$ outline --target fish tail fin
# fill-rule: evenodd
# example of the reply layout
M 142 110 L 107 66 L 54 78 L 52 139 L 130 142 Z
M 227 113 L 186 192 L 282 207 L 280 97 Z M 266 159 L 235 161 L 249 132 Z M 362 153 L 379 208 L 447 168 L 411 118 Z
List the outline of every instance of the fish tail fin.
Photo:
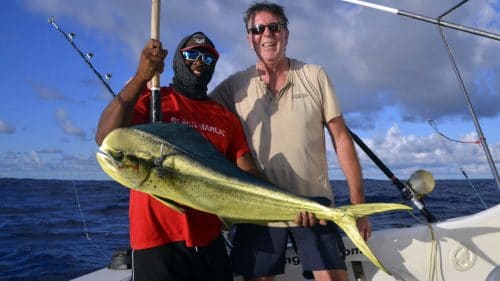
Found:
M 366 204 L 361 204 L 344 206 L 337 208 L 343 211 L 346 214 L 339 219 L 332 219 L 346 234 L 350 239 L 367 258 L 378 268 L 388 274 L 391 275 L 391 274 L 380 261 L 371 250 L 368 245 L 362 237 L 356 224 L 356 219 L 368 215 L 387 211 L 400 210 L 411 210 L 412 208 L 403 204 L 381 203 L 370 203 Z

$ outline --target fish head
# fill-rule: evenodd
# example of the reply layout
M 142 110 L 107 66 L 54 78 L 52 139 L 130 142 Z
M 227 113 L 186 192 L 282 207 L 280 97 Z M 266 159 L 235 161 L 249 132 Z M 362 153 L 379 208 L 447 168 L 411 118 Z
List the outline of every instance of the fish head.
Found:
M 97 153 L 96 157 L 103 171 L 116 181 L 125 186 L 132 189 L 140 189 L 141 185 L 149 176 L 152 170 L 157 167 L 161 167 L 163 160 L 163 144 L 158 145 L 156 142 L 160 141 L 153 136 L 145 132 L 132 128 L 120 128 L 114 130 L 106 136 Z M 162 149 L 152 149 L 150 148 L 162 147 Z

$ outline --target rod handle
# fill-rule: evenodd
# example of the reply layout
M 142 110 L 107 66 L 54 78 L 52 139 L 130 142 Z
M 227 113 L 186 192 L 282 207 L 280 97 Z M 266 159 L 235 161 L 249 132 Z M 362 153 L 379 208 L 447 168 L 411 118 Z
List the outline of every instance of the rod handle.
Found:
M 150 120 L 152 123 L 161 122 L 162 118 L 161 105 L 160 80 L 160 76 L 158 72 L 151 80 L 151 91 L 150 114 Z M 160 23 L 160 0 L 152 0 L 151 15 L 151 39 L 160 40 Z

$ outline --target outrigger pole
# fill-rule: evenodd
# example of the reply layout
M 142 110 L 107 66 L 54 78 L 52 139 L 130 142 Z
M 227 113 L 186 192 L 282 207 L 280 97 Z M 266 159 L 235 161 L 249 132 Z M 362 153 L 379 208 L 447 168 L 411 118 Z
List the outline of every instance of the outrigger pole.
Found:
M 161 102 L 160 81 L 160 75 L 157 73 L 151 80 L 151 90 L 150 113 L 150 119 L 151 123 L 155 123 L 163 121 L 162 120 Z M 160 0 L 152 0 L 151 19 L 151 39 L 160 40 L 159 31 L 160 6 Z
M 421 201 L 417 197 L 415 193 L 408 184 L 403 184 L 391 171 L 373 152 L 359 137 L 348 128 L 349 132 L 356 143 L 368 156 L 382 171 L 400 191 L 402 196 L 407 200 L 411 201 L 414 206 L 420 211 L 422 215 L 426 218 L 427 222 L 432 223 L 437 221 L 435 217 L 429 212 Z
M 494 33 L 481 30 L 441 20 L 441 18 L 436 19 L 429 17 L 424 16 L 406 11 L 385 6 L 364 1 L 356 0 L 340 0 L 342 1 L 383 11 L 395 14 L 412 18 L 418 20 L 434 24 L 469 33 L 499 41 L 500 41 L 500 35 Z M 469 0 L 465 0 L 460 3 L 450 10 L 451 11 Z
M 419 15 L 393 8 L 358 0 L 340 0 L 342 1 L 380 10 L 391 13 L 405 16 L 437 25 L 440 35 L 447 50 L 449 58 L 462 90 L 465 96 L 466 102 L 471 115 L 479 138 L 494 178 L 496 182 L 498 190 L 500 190 L 500 178 L 487 144 L 473 107 L 469 96 L 464 84 L 450 48 L 443 31 L 442 26 L 469 33 L 500 41 L 500 35 L 493 33 L 448 22 L 442 20 L 442 18 L 468 1 L 469 0 L 464 0 L 459 3 L 435 19 Z
M 446 49 L 455 74 L 459 83 L 466 100 L 467 105 L 475 126 L 477 133 L 490 167 L 492 173 L 496 182 L 498 190 L 500 190 L 500 180 L 499 175 L 492 157 L 488 146 L 476 114 L 471 102 L 469 95 L 465 86 L 457 65 L 450 47 L 441 26 L 437 26 L 439 32 L 444 45 Z M 439 15 L 438 20 L 439 20 L 453 10 L 457 8 L 468 0 L 465 0 L 454 7 L 440 16 Z

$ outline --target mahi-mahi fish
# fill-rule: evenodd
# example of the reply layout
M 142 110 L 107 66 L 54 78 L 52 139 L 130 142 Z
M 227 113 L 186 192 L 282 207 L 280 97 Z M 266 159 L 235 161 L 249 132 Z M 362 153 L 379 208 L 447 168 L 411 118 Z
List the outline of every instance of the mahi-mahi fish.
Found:
M 314 214 L 316 218 L 333 221 L 344 231 L 351 240 L 372 263 L 386 273 L 390 274 L 374 254 L 361 236 L 354 219 L 376 213 L 395 210 L 412 210 L 409 206 L 401 204 L 379 203 L 372 203 L 342 206 L 335 208 L 324 206 L 312 200 L 291 194 L 263 180 L 244 172 L 228 160 L 194 129 L 188 126 L 176 123 L 155 123 L 115 129 L 105 138 L 97 154 L 98 161 L 105 172 L 115 180 L 126 187 L 148 193 L 170 207 L 180 212 L 184 212 L 186 206 L 217 215 L 227 227 L 235 223 L 248 223 L 263 224 L 293 221 L 299 212 L 306 211 Z

